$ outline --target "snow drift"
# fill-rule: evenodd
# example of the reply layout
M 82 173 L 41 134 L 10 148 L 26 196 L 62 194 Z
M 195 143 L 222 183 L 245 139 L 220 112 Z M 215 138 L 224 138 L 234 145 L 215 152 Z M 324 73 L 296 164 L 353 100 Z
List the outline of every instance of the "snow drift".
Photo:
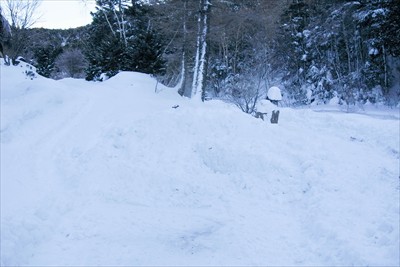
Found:
M 273 125 L 245 114 L 225 103 L 212 101 L 201 104 L 180 97 L 172 90 L 159 85 L 148 75 L 124 72 L 102 83 L 70 79 L 55 81 L 39 77 L 32 80 L 25 76 L 23 68 L 1 65 L 1 265 L 88 265 L 319 265 L 375 265 L 399 266 L 399 116 L 377 116 L 304 110 L 282 109 L 279 124 Z

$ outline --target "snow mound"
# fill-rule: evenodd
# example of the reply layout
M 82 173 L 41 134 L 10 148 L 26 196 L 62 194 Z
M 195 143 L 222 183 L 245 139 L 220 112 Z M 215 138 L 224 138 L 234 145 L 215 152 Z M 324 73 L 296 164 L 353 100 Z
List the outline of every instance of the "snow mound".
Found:
M 1 73 L 1 252 L 1 265 L 64 266 L 210 265 L 226 265 L 399 266 L 399 120 L 354 114 L 281 108 L 280 123 L 274 125 L 257 120 L 226 103 L 215 101 L 199 103 L 180 97 L 175 90 L 158 85 L 155 79 L 141 73 L 123 72 L 104 82 L 90 82 L 74 79 L 55 81 L 39 77 L 31 80 L 22 75 L 20 67 L 1 67 Z
M 270 101 L 265 99 L 263 99 L 258 102 L 256 106 L 256 110 L 259 112 L 270 114 L 272 113 L 272 111 L 277 109 L 277 106 Z
M 268 99 L 273 100 L 279 101 L 282 100 L 281 90 L 278 87 L 274 86 L 270 88 L 269 89 L 267 94 L 268 98 Z
M 110 78 L 105 81 L 104 80 L 104 84 L 117 86 L 124 85 L 131 85 L 144 83 L 151 84 L 155 84 L 155 79 L 153 78 L 148 74 L 141 73 L 137 72 L 122 71 Z

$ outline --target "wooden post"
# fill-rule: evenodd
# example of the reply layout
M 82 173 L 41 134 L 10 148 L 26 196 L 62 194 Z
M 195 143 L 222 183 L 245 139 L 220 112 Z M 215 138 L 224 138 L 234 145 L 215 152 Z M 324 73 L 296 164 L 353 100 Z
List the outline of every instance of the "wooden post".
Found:
M 278 123 L 279 115 L 279 110 L 275 110 L 273 111 L 272 112 L 271 118 L 271 122 L 272 124 L 276 124 Z

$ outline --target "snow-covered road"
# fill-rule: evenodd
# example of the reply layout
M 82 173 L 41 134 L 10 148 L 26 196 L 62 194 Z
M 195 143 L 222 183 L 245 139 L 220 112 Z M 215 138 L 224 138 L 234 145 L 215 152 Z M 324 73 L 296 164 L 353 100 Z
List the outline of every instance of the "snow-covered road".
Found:
M 395 266 L 399 264 L 399 121 L 397 116 L 374 117 L 357 114 L 282 109 L 279 125 L 273 125 L 240 112 L 236 107 L 217 101 L 198 103 L 179 97 L 173 90 L 160 86 L 155 94 L 155 81 L 147 75 L 135 73 L 121 73 L 102 84 L 70 79 L 55 81 L 40 78 L 25 80 L 18 67 L 1 67 L 1 265 L 135 266 L 140 265 L 233 265 Z

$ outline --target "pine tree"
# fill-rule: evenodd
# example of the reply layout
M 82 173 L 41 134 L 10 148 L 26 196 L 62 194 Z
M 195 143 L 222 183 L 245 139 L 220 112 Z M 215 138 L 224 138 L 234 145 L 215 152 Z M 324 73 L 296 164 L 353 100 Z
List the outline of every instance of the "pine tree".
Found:
M 307 27 L 309 26 L 312 15 L 310 6 L 303 0 L 298 0 L 291 3 L 281 17 L 281 27 L 278 36 L 278 44 L 280 44 L 280 48 L 278 54 L 279 57 L 285 69 L 285 75 L 284 77 L 285 83 L 290 90 L 289 92 L 299 105 L 308 103 L 307 92 L 305 88 L 307 81 L 307 71 L 310 66 L 311 62 L 309 47 L 307 47 L 307 38 L 308 34 Z
M 37 73 L 45 77 L 49 78 L 52 72 L 55 71 L 55 61 L 58 56 L 62 53 L 62 49 L 60 46 L 56 47 L 57 46 L 47 45 L 49 46 L 45 46 L 37 48 L 34 52 L 34 56 L 36 61 L 35 65 L 37 69 Z
M 90 80 L 99 78 L 101 73 L 106 73 L 110 78 L 121 70 L 126 71 L 137 71 L 152 74 L 160 73 L 164 70 L 163 49 L 163 42 L 159 36 L 151 27 L 150 19 L 147 15 L 151 7 L 145 6 L 138 1 L 133 1 L 131 6 L 127 6 L 127 1 L 115 0 L 103 0 L 97 2 L 97 12 L 93 14 L 93 21 L 90 27 L 90 33 L 86 43 L 85 52 L 89 65 L 86 71 L 87 75 L 86 79 Z

